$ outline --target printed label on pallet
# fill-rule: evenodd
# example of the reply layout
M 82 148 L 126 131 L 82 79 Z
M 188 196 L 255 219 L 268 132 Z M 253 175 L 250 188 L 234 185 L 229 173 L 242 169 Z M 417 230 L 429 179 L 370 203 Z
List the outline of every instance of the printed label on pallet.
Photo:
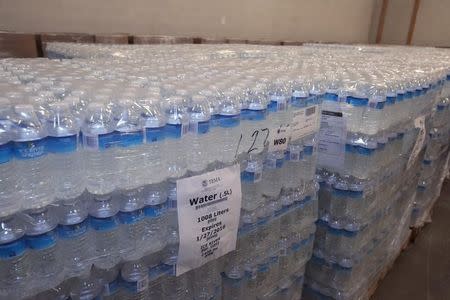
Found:
M 235 249 L 241 208 L 241 198 L 240 165 L 229 167 L 200 175 L 181 179 L 177 181 L 177 196 L 178 218 L 180 242 L 176 270 L 176 275 L 178 276 L 192 269 L 197 268 L 210 261 L 222 256 Z
M 291 136 L 293 140 L 296 140 L 309 135 L 317 131 L 319 124 L 319 108 L 317 104 L 313 106 L 307 107 L 297 110 L 293 111 L 293 117 L 292 121 L 290 125 L 291 129 Z
M 268 150 L 269 152 L 278 151 L 283 151 L 287 149 L 287 146 L 289 142 L 291 135 L 290 125 L 281 125 L 281 126 L 273 128 L 270 130 L 270 134 L 268 140 Z
M 319 133 L 318 152 L 318 160 L 322 166 L 326 166 L 340 170 L 344 167 L 345 153 L 346 131 L 346 124 L 342 112 L 330 111 L 323 110 L 321 117 L 321 125 Z

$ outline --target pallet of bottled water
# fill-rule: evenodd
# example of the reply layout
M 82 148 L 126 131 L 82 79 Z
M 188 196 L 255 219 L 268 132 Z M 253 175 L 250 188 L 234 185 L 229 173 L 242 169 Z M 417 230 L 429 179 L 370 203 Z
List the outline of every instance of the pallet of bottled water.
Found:
M 450 130 L 450 125 L 448 121 L 450 117 L 449 101 L 450 93 L 450 85 L 447 84 L 441 94 L 437 105 L 434 107 L 430 122 L 424 157 L 421 163 L 420 172 L 420 176 L 414 201 L 414 205 L 412 227 L 420 227 L 430 220 L 430 212 L 435 202 L 439 196 L 443 182 L 447 174 L 449 157 L 448 153 Z
M 433 112 L 445 90 L 450 58 L 448 51 L 429 48 L 306 45 L 302 47 L 285 47 L 238 45 L 104 45 L 49 43 L 48 53 L 53 59 L 8 59 L 0 62 L 1 116 L 1 220 L 2 224 L 0 298 L 59 299 L 291 299 L 312 298 L 358 299 L 362 297 L 379 274 L 394 260 L 408 235 L 420 171 L 428 151 Z M 195 257 L 196 264 L 186 265 L 186 234 L 193 231 L 185 222 L 189 213 L 181 199 L 187 199 L 200 210 L 226 202 L 215 202 L 214 193 L 191 198 L 179 191 L 194 188 L 181 182 L 237 167 L 240 200 L 233 227 L 214 221 L 232 208 L 201 214 L 197 223 L 207 223 L 197 240 L 230 232 L 223 238 L 229 251 L 212 259 Z M 202 191 L 221 181 L 221 176 L 199 181 Z M 221 249 L 214 238 L 208 257 Z M 228 188 L 226 196 L 236 197 Z
M 312 253 L 318 210 L 318 184 L 315 178 L 320 109 L 326 83 L 320 75 L 325 65 L 316 54 L 302 48 L 285 48 L 254 46 L 111 46 L 56 44 L 49 53 L 59 59 L 8 59 L 0 61 L 0 159 L 1 164 L 0 191 L 0 299 L 297 299 L 301 297 L 306 264 Z M 237 167 L 238 194 L 230 189 L 215 205 L 223 205 L 232 194 L 239 202 L 234 233 L 222 236 L 225 245 L 232 250 L 214 259 L 203 259 L 221 250 L 218 240 L 208 239 L 227 231 L 228 223 L 213 222 L 235 207 L 201 215 L 197 220 L 208 224 L 196 238 L 210 240 L 211 252 L 194 253 L 196 261 L 205 260 L 179 273 L 189 226 L 179 226 L 179 220 L 185 221 L 188 212 L 180 201 L 185 195 L 179 190 L 180 182 L 222 170 L 233 170 Z M 205 202 L 216 200 L 216 193 L 188 200 L 199 210 L 214 206 Z M 206 191 L 224 178 L 216 177 L 201 181 L 200 187 Z
M 430 155 L 439 163 L 446 159 L 449 135 L 443 130 L 438 133 L 432 127 L 435 122 L 449 123 L 444 121 L 445 101 L 440 101 L 449 85 L 448 68 L 443 61 L 448 61 L 447 53 L 425 49 L 386 48 L 339 46 L 309 46 L 334 59 L 338 71 L 330 83 L 322 104 L 322 115 L 318 146 L 319 214 L 313 256 L 307 267 L 304 299 L 367 299 L 370 288 L 378 281 L 379 277 L 393 262 L 409 237 L 409 229 L 414 202 L 421 194 L 415 190 L 420 176 L 442 176 L 438 169 L 424 168 L 423 164 L 430 164 Z M 438 141 L 440 148 L 438 152 L 432 145 Z M 344 56 L 347 60 L 339 62 L 336 56 Z M 443 155 L 440 162 L 438 153 L 430 154 L 436 151 Z M 425 175 L 425 169 L 431 174 Z

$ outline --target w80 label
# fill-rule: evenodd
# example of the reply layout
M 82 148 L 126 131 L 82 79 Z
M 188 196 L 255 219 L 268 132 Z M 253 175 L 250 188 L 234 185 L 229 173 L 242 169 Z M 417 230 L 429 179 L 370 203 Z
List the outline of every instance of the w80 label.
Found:
M 278 151 L 282 151 L 286 150 L 291 136 L 291 128 L 289 124 L 285 125 L 282 125 L 271 130 L 270 131 L 270 135 L 268 141 L 268 150 L 269 152 Z

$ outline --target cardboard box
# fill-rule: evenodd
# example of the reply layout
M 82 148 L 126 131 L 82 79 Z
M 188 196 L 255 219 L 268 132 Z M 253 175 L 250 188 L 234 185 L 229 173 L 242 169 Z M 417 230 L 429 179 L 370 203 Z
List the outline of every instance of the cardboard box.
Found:
M 247 44 L 248 42 L 248 40 L 242 39 L 227 39 L 227 42 L 230 44 Z
M 95 43 L 110 44 L 128 44 L 129 42 L 129 38 L 128 34 L 96 34 L 94 38 L 95 42 Z
M 136 35 L 134 36 L 133 37 L 133 43 L 136 44 L 190 44 L 194 43 L 194 39 L 193 38 L 185 37 L 163 36 L 145 35 Z
M 20 33 L 16 33 L 0 31 L 0 58 L 16 57 L 19 58 L 34 58 L 39 56 L 36 35 L 34 34 Z
M 44 56 L 46 56 L 46 52 L 45 51 L 47 42 L 62 42 L 85 43 L 94 43 L 94 36 L 90 34 L 76 33 L 43 33 L 41 34 L 40 35 L 40 40 L 42 52 Z
M 304 43 L 297 41 L 284 41 L 283 40 L 282 45 L 291 46 L 300 46 Z
M 250 40 L 249 39 L 248 44 L 259 45 L 282 45 L 282 42 L 280 41 L 261 40 Z
M 228 40 L 224 38 L 223 39 L 217 38 L 201 38 L 201 44 L 223 44 L 228 43 Z

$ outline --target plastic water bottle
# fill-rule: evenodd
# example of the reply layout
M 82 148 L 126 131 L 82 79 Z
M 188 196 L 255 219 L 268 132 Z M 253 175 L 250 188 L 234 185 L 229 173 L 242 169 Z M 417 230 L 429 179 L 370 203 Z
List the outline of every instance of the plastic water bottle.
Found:
M 79 148 L 79 127 L 74 117 L 71 113 L 68 104 L 64 102 L 56 103 L 51 106 L 50 115 L 46 122 L 48 135 L 46 142 L 49 155 L 48 157 L 49 165 L 52 175 L 56 198 L 61 199 L 68 199 L 75 198 L 81 195 L 85 189 L 82 162 L 82 152 Z
M 206 300 L 213 299 L 219 299 L 219 293 L 221 285 L 221 279 L 220 272 L 218 266 L 218 259 L 211 261 L 200 267 L 194 270 L 193 283 L 193 289 L 194 299 L 202 299 Z
M 165 183 L 159 183 L 157 184 L 149 185 L 144 188 L 144 201 L 145 227 L 144 248 L 147 254 L 155 253 L 163 249 L 166 245 L 168 230 L 168 205 L 166 187 Z
M 144 134 L 142 127 L 141 110 L 139 105 L 130 99 L 127 99 L 118 101 L 118 106 L 120 110 L 114 134 L 115 143 L 116 147 L 113 151 L 117 170 L 117 188 L 128 190 L 134 189 L 140 187 L 144 183 L 143 168 L 145 165 L 145 159 L 143 150 Z
M 0 299 L 19 299 L 26 295 L 26 292 L 30 290 L 29 281 L 30 276 L 29 263 L 29 252 L 26 245 L 26 240 L 24 236 L 25 232 L 25 228 L 18 218 L 14 216 L 0 217 Z
M 92 275 L 99 280 L 100 283 L 103 287 L 101 298 L 106 300 L 119 299 L 120 295 L 120 291 L 119 284 L 120 280 L 119 271 L 119 264 L 113 267 L 108 269 L 104 269 L 98 268 L 94 265 L 92 269 Z
M 239 137 L 240 113 L 240 109 L 238 100 L 233 92 L 229 91 L 224 93 L 219 108 L 218 124 L 221 130 L 216 130 L 215 134 L 212 138 L 216 144 L 216 148 L 221 150 L 221 155 L 220 162 L 226 166 L 231 164 L 236 160 L 237 147 L 240 139 Z
M 90 204 L 89 211 L 90 226 L 93 230 L 92 235 L 92 244 L 94 259 L 94 265 L 102 269 L 112 269 L 120 260 L 119 249 L 120 251 L 120 228 L 117 213 L 118 215 L 119 208 L 116 202 L 109 196 L 100 197 L 96 195 Z
M 100 299 L 101 295 L 103 291 L 103 287 L 101 284 L 99 279 L 92 274 L 88 273 L 76 279 L 78 280 L 77 284 L 72 287 L 71 295 L 71 299 L 87 300 L 91 300 Z
M 262 178 L 263 166 L 262 159 L 260 155 L 254 154 L 256 155 L 250 154 L 247 160 L 244 160 L 241 164 L 242 167 L 245 168 L 241 173 L 242 195 L 243 199 L 242 204 L 242 208 L 249 211 L 253 211 L 254 210 L 261 205 L 264 200 L 262 193 Z
M 206 152 L 212 147 L 208 147 L 209 139 L 208 133 L 210 128 L 210 112 L 207 105 L 206 97 L 202 95 L 192 95 L 192 102 L 189 109 L 189 134 L 186 135 L 186 153 L 190 153 L 187 157 L 188 170 L 192 172 L 192 174 L 197 174 L 206 169 L 209 162 L 207 157 L 211 157 Z
M 106 106 L 102 103 L 98 102 L 93 102 L 88 105 L 81 131 L 82 131 L 84 153 L 83 154 L 86 178 L 86 186 L 88 191 L 93 194 L 100 195 L 105 195 L 114 191 L 115 187 L 116 171 L 116 167 L 114 163 L 114 153 L 113 149 L 114 143 L 114 135 L 113 131 L 115 126 L 111 111 L 107 110 Z
M 68 278 L 89 272 L 91 264 L 88 259 L 92 258 L 93 254 L 90 247 L 93 244 L 90 238 L 88 229 L 89 227 L 87 204 L 83 196 L 75 199 L 60 201 L 58 209 L 59 217 L 58 234 L 59 238 L 60 250 L 64 255 L 64 263 L 66 271 L 66 277 Z
M 149 281 L 147 268 L 143 264 L 139 259 L 135 261 L 129 261 L 124 263 L 121 270 L 121 275 L 123 291 L 123 295 L 126 299 L 135 300 L 143 300 L 148 299 L 149 287 Z
M 22 207 L 26 209 L 37 208 L 46 206 L 54 201 L 54 193 L 52 187 L 52 180 L 50 172 L 47 154 L 48 154 L 46 142 L 47 131 L 38 119 L 32 106 L 25 104 L 19 104 L 14 107 L 15 116 L 13 121 L 14 139 L 14 157 L 16 160 L 16 174 L 21 174 L 17 179 L 16 185 L 17 195 L 22 203 Z
M 164 180 L 167 176 L 165 165 L 165 155 L 162 155 L 164 149 L 165 129 L 166 121 L 161 111 L 160 104 L 158 103 L 159 99 L 144 99 L 141 103 L 142 109 L 141 116 L 143 120 L 144 136 L 145 144 L 144 148 L 145 162 L 145 168 L 143 176 L 144 180 L 149 184 L 158 183 Z
M 178 256 L 178 251 L 179 239 L 178 232 L 172 229 L 167 239 L 167 246 L 165 252 L 165 256 L 163 260 L 163 264 L 162 268 L 166 271 L 166 275 L 167 274 L 162 283 L 162 288 L 164 296 L 163 299 L 178 300 L 188 299 L 192 298 L 192 290 L 190 286 L 189 277 L 189 273 L 185 273 L 179 276 L 176 276 L 176 264 Z
M 144 202 L 142 196 L 142 189 L 136 189 L 134 190 L 124 191 L 120 194 L 119 205 L 119 214 L 118 214 L 122 229 L 121 232 L 122 233 L 120 242 L 121 246 L 121 254 L 124 259 L 129 260 L 135 260 L 143 256 L 144 249 L 145 225 L 146 225 L 143 207 L 144 207 Z
M 249 151 L 253 154 L 260 154 L 264 149 L 264 147 L 252 147 L 256 130 L 260 130 L 259 134 L 263 134 L 268 129 L 267 114 L 267 107 L 268 101 L 265 92 L 265 85 L 260 84 L 255 87 L 250 89 L 245 96 L 244 103 L 241 105 L 245 108 L 241 108 L 241 124 L 240 128 L 242 133 L 245 138 L 242 139 L 240 147 L 241 152 L 247 152 Z
M 62 281 L 64 276 L 63 269 L 62 258 L 56 230 L 57 222 L 55 211 L 47 207 L 30 210 L 24 214 L 26 222 L 26 239 L 27 245 L 30 250 L 30 272 L 32 280 L 30 283 L 31 288 L 35 293 L 49 289 L 58 286 Z
M 168 173 L 168 177 L 173 178 L 177 178 L 181 177 L 186 173 L 187 167 L 183 150 L 185 149 L 184 138 L 189 128 L 189 119 L 183 103 L 183 99 L 179 96 L 170 96 L 164 104 L 164 110 L 166 119 L 165 134 L 165 147 L 164 145 Z
M 0 217 L 11 215 L 18 211 L 21 207 L 22 202 L 16 198 L 15 187 L 14 189 L 15 174 L 16 174 L 14 166 L 13 155 L 13 144 L 10 140 L 13 138 L 11 130 L 11 123 L 8 119 L 12 116 L 12 112 L 9 100 L 0 97 L 0 173 L 2 174 L 0 177 Z

